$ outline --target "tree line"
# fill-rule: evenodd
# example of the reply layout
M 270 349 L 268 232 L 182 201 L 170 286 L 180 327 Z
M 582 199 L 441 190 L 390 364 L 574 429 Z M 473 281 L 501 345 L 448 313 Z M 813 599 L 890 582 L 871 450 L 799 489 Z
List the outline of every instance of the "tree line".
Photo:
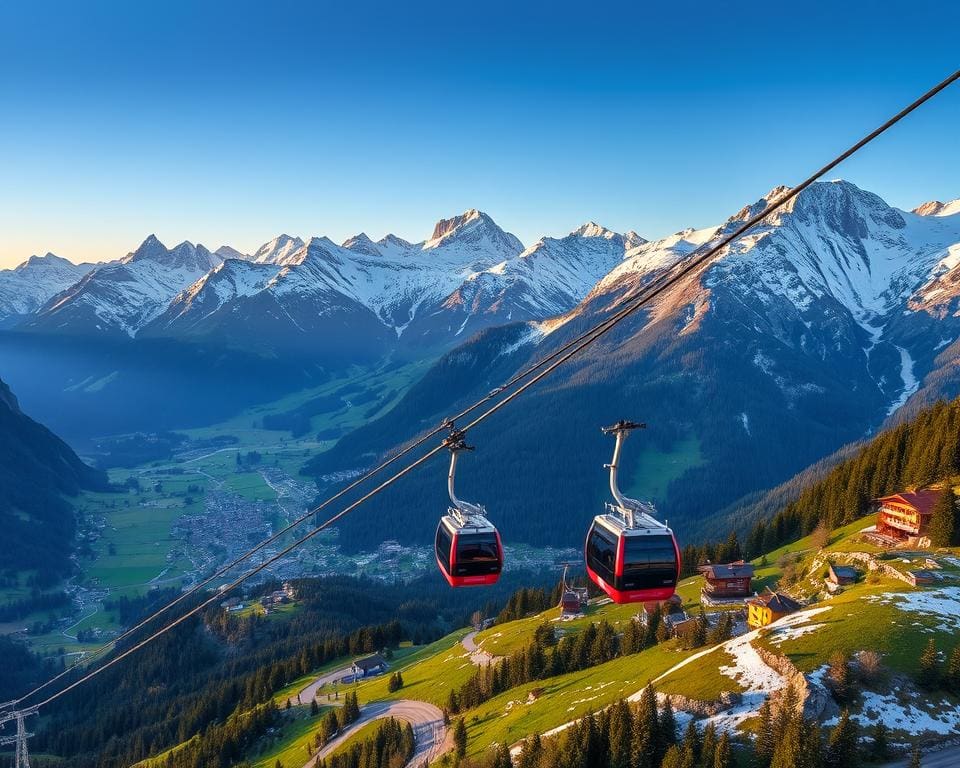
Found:
M 478 607 L 477 599 L 494 601 L 483 609 L 494 614 L 499 608 L 495 601 L 524 577 L 508 578 L 490 595 L 459 595 L 426 579 L 400 585 L 346 577 L 295 580 L 298 609 L 280 622 L 253 616 L 243 618 L 215 607 L 173 629 L 129 658 L 51 705 L 31 748 L 60 756 L 77 768 L 122 768 L 173 747 L 266 703 L 290 682 L 331 661 L 395 646 L 401 640 L 433 641 L 461 623 Z M 0 673 L 0 683 L 16 697 L 43 672 L 30 654 L 29 675 Z M 268 726 L 263 718 L 235 722 L 222 735 L 243 727 L 249 733 Z M 248 594 L 248 599 L 280 585 L 265 584 Z M 147 613 L 152 605 L 146 600 L 139 607 Z M 128 604 L 123 612 L 134 615 Z
M 317 768 L 399 768 L 405 765 L 413 758 L 415 751 L 415 740 L 413 730 L 409 723 L 403 723 L 391 717 L 383 722 L 372 737 L 351 745 L 345 750 L 339 751 L 317 763 Z
M 751 527 L 741 547 L 734 531 L 725 541 L 685 547 L 682 554 L 685 575 L 695 574 L 698 565 L 744 559 L 753 559 L 809 534 L 822 524 L 828 531 L 847 524 L 869 513 L 872 499 L 909 489 L 944 483 L 946 493 L 931 518 L 931 537 L 935 546 L 948 546 L 960 543 L 955 501 L 949 479 L 960 474 L 960 397 L 950 402 L 941 401 L 919 412 L 913 420 L 882 432 L 831 469 L 821 478 L 800 489 L 795 498 L 768 519 L 760 519 Z M 732 513 L 732 519 L 745 514 L 745 508 Z

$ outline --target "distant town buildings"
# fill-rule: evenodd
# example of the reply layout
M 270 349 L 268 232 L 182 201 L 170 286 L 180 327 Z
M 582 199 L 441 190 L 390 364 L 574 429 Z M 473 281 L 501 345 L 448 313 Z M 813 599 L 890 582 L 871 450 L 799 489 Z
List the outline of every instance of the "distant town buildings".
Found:
M 275 607 L 289 603 L 296 599 L 296 590 L 290 582 L 284 582 L 282 588 L 260 598 L 260 605 L 267 613 Z

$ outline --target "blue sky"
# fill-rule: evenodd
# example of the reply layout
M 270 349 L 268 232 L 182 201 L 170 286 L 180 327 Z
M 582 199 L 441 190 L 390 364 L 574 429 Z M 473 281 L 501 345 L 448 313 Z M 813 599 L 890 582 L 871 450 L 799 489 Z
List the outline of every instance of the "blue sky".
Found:
M 794 182 L 960 65 L 956 41 L 960 4 L 918 0 L 908 4 L 701 2 L 640 3 L 202 2 L 31 2 L 4 3 L 0 18 L 0 268 L 49 250 L 76 260 L 116 258 L 153 232 L 170 245 L 185 239 L 251 250 L 280 232 L 342 239 L 363 229 L 375 238 L 392 231 L 413 241 L 427 236 L 435 219 L 478 206 L 528 244 L 542 234 L 562 235 L 588 219 L 649 237 L 716 222 L 777 184 Z M 960 86 L 956 86 L 836 173 L 903 207 L 960 196 Z

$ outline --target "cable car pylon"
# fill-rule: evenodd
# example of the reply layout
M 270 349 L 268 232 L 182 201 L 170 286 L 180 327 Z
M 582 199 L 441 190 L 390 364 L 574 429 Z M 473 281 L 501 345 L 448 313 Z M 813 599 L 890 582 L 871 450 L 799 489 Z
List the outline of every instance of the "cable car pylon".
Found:
M 15 710 L 11 708 L 16 702 L 10 702 L 0 705 L 0 710 L 8 708 L 7 712 L 0 711 L 0 730 L 7 723 L 12 721 L 16 723 L 16 734 L 8 736 L 0 736 L 0 744 L 15 744 L 15 753 L 14 768 L 30 768 L 29 754 L 27 740 L 33 734 L 27 733 L 25 719 L 30 716 L 37 714 L 38 710 L 37 706 L 19 710 Z

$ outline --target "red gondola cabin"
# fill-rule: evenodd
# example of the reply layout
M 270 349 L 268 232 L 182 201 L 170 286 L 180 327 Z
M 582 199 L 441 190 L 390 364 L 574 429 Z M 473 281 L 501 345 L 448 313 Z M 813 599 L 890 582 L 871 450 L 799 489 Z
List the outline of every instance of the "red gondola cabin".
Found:
M 637 520 L 638 527 L 628 529 L 617 515 L 605 514 L 595 518 L 587 538 L 585 556 L 588 575 L 599 587 L 617 603 L 625 603 L 667 600 L 675 593 L 681 566 L 681 556 L 671 529 L 653 520 Z
M 588 577 L 617 603 L 651 602 L 668 600 L 674 595 L 681 568 L 680 552 L 673 531 L 654 517 L 656 511 L 651 503 L 626 497 L 619 489 L 617 476 L 622 445 L 627 434 L 634 429 L 642 429 L 645 425 L 627 421 L 621 421 L 601 431 L 616 436 L 613 458 L 608 466 L 610 487 L 615 503 L 606 505 L 607 512 L 595 517 L 588 533 L 585 545 L 585 560 Z
M 451 514 L 442 517 L 436 532 L 435 550 L 437 562 L 446 581 L 454 587 L 494 585 L 499 578 L 503 564 L 503 549 L 498 531 L 481 515 L 472 515 L 464 525 Z

